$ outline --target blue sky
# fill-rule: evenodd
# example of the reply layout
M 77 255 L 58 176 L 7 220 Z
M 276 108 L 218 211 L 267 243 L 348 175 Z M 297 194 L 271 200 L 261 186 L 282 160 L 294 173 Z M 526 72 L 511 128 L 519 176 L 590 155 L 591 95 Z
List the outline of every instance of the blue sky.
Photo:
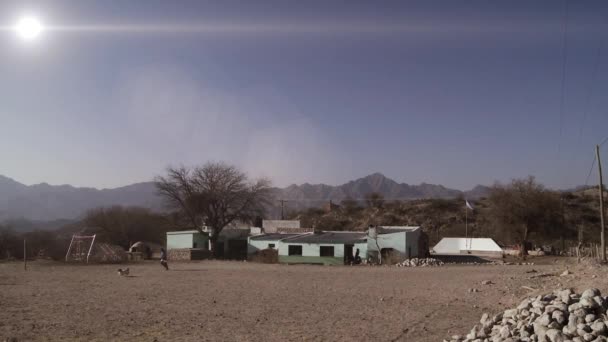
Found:
M 584 184 L 593 159 L 594 145 L 608 135 L 608 4 L 602 1 L 568 2 L 564 99 L 561 107 L 564 31 L 564 1 L 166 1 L 128 1 L 1 1 L 0 14 L 5 29 L 0 32 L 0 173 L 27 184 L 43 182 L 109 188 L 152 179 L 170 165 L 198 165 L 210 160 L 234 163 L 254 176 L 268 176 L 279 186 L 302 182 L 338 184 L 379 171 L 398 181 L 410 183 L 437 183 L 460 189 L 532 175 L 550 187 L 562 188 Z M 32 13 L 54 29 L 46 32 L 34 42 L 20 42 L 8 28 L 23 14 Z

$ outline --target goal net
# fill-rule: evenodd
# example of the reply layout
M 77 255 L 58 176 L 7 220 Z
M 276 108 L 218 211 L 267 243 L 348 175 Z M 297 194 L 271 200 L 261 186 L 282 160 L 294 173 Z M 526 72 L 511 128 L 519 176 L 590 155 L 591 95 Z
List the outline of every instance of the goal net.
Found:
M 88 263 L 89 261 L 95 240 L 96 235 L 87 236 L 74 234 L 72 238 L 66 254 L 66 262 L 72 261 L 79 262 L 84 262 Z

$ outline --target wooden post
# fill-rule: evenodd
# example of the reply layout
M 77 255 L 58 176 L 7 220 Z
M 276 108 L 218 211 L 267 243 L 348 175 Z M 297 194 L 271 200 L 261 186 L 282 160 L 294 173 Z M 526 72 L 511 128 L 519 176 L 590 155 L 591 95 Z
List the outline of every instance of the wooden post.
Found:
M 27 269 L 27 256 L 26 243 L 26 239 L 24 239 L 23 246 L 23 252 L 24 268 L 25 272 Z
M 601 261 L 606 262 L 606 256 L 605 233 L 604 211 L 603 196 L 603 180 L 601 164 L 600 156 L 599 145 L 596 145 L 596 156 L 598 165 L 599 179 L 599 188 L 600 210 L 601 234 Z

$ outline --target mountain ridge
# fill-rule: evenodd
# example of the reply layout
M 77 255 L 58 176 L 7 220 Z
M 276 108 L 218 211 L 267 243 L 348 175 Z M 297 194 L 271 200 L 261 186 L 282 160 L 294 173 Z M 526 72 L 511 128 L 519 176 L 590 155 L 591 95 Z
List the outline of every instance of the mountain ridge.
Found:
M 158 195 L 153 182 L 139 182 L 115 188 L 98 189 L 90 187 L 76 187 L 68 184 L 52 185 L 45 183 L 26 185 L 0 174 L 0 222 L 19 219 L 46 221 L 81 218 L 88 210 L 102 206 L 120 205 L 127 206 L 139 206 L 157 210 L 163 210 L 162 198 Z M 381 193 L 386 199 L 409 200 L 427 198 L 454 198 L 459 197 L 478 198 L 484 196 L 489 188 L 480 185 L 468 192 L 448 188 L 442 185 L 423 183 L 416 185 L 399 183 L 379 172 L 338 185 L 316 184 L 304 183 L 300 185 L 292 184 L 283 188 L 272 188 L 273 195 L 278 199 L 301 202 L 300 207 L 317 206 L 328 200 L 338 202 L 347 198 L 363 200 L 366 194 L 373 192 Z

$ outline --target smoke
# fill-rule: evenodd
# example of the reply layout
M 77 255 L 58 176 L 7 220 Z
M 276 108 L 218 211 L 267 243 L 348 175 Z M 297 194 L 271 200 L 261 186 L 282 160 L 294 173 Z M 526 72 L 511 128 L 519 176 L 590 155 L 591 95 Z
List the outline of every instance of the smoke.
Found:
M 237 165 L 254 177 L 268 177 L 276 186 L 282 186 L 295 182 L 312 181 L 323 182 L 335 180 L 340 168 L 339 153 L 332 145 L 329 134 L 291 105 L 288 99 L 275 89 L 264 84 L 237 90 L 230 90 L 196 80 L 181 70 L 171 67 L 146 67 L 130 72 L 121 79 L 117 94 L 118 112 L 124 123 L 123 136 L 128 137 L 132 149 L 131 153 L 146 169 L 153 168 L 156 175 L 162 172 L 166 165 L 199 165 L 209 161 L 223 161 Z

